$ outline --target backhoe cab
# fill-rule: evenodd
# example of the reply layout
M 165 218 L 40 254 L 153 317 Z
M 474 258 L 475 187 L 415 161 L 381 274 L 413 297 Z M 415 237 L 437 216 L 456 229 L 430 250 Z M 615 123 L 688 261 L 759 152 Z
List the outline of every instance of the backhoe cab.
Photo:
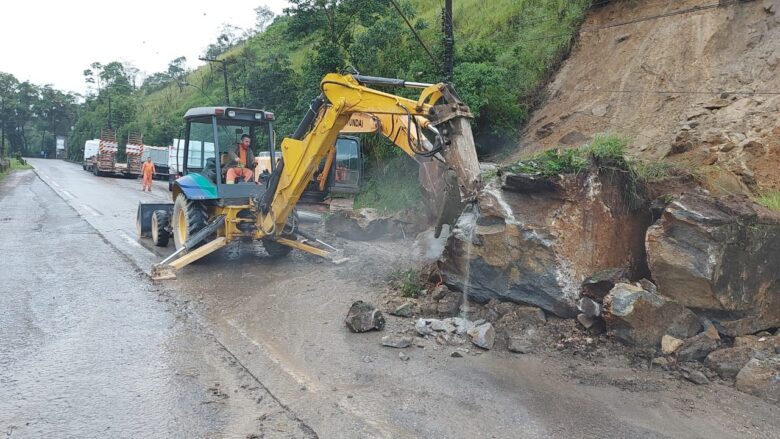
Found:
M 432 167 L 434 171 L 427 174 L 436 197 L 437 224 L 453 222 L 466 202 L 473 202 L 481 185 L 480 172 L 470 125 L 471 113 L 449 84 L 423 84 L 394 79 L 352 75 L 327 74 L 321 83 L 321 94 L 313 100 L 309 110 L 293 135 L 281 142 L 281 158 L 277 162 L 273 130 L 273 114 L 262 110 L 226 107 L 193 108 L 185 114 L 186 130 L 181 167 L 183 174 L 173 185 L 172 196 L 175 202 L 169 207 L 150 211 L 142 204 L 138 209 L 138 227 L 140 233 L 148 232 L 159 246 L 172 231 L 177 251 L 152 268 L 155 279 L 173 278 L 175 271 L 237 239 L 260 240 L 271 256 L 285 255 L 294 247 L 336 262 L 343 260 L 341 252 L 298 229 L 295 207 L 306 189 L 310 187 L 318 169 L 330 169 L 336 156 L 335 144 L 349 137 L 338 138 L 341 132 L 358 132 L 347 128 L 353 118 L 375 117 L 380 122 L 374 132 L 380 132 L 424 167 Z M 229 152 L 244 134 L 249 135 L 253 145 L 267 145 L 268 160 L 258 160 L 254 170 L 257 181 L 229 183 L 225 181 L 229 162 Z M 417 101 L 373 89 L 368 86 L 391 86 L 423 89 Z

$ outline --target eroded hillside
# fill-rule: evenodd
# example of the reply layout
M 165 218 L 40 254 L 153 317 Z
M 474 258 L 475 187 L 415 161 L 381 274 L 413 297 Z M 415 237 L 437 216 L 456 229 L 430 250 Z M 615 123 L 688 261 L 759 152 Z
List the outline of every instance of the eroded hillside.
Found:
M 609 132 L 628 136 L 632 141 L 631 153 L 643 158 L 656 159 L 663 158 L 713 170 L 712 186 L 726 193 L 776 191 L 780 186 L 780 122 L 777 117 L 780 106 L 780 1 L 648 0 L 639 2 L 617 1 L 591 11 L 582 27 L 576 47 L 547 89 L 548 99 L 535 113 L 522 135 L 522 147 L 512 158 L 557 146 L 575 147 L 587 144 L 596 133 Z

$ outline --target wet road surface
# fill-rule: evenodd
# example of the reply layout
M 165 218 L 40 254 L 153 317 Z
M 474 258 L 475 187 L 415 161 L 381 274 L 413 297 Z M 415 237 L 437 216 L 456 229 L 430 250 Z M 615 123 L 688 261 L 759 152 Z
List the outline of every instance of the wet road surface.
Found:
M 0 433 L 4 437 L 248 437 L 254 434 L 269 437 L 312 437 L 307 427 L 276 402 L 230 353 L 200 327 L 196 316 L 170 298 L 169 294 L 148 282 L 125 257 L 115 251 L 83 218 L 59 197 L 31 171 L 12 173 L 0 185 L 0 324 Z
M 565 359 L 534 355 L 518 356 L 504 352 L 469 353 L 463 358 L 450 358 L 451 349 L 429 341 L 404 350 L 412 359 L 401 361 L 396 350 L 380 346 L 381 335 L 409 330 L 411 320 L 388 316 L 388 326 L 382 333 L 352 334 L 344 329 L 343 318 L 352 300 L 363 299 L 382 306 L 380 294 L 387 274 L 416 260 L 411 241 L 377 241 L 368 243 L 337 241 L 353 261 L 340 267 L 294 251 L 288 259 L 270 260 L 259 247 L 242 243 L 240 252 L 217 254 L 180 271 L 179 279 L 162 285 L 173 290 L 169 297 L 177 310 L 183 306 L 193 318 L 279 401 L 321 437 L 499 437 L 546 438 L 655 437 L 760 438 L 780 437 L 780 415 L 777 408 L 723 385 L 695 386 L 663 373 L 617 367 L 600 367 L 587 371 L 576 357 Z M 137 190 L 137 182 L 117 179 L 97 179 L 75 165 L 53 160 L 34 160 L 38 173 L 118 250 L 143 271 L 172 250 L 152 248 L 147 241 L 134 239 L 135 208 L 139 199 L 166 200 L 167 191 L 158 185 L 151 196 Z M 613 383 L 634 383 L 627 387 Z

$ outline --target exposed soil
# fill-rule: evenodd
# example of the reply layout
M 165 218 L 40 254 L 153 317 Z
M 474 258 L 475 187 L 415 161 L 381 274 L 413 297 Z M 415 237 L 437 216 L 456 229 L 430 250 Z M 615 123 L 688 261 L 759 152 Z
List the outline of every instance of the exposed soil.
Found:
M 632 154 L 649 159 L 669 158 L 692 167 L 714 168 L 705 171 L 710 189 L 723 193 L 780 190 L 780 127 L 777 116 L 780 106 L 780 98 L 775 92 L 780 86 L 780 4 L 772 0 L 745 2 L 707 2 L 699 0 L 649 0 L 636 2 L 616 1 L 592 11 L 584 22 L 576 47 L 547 89 L 548 99 L 535 113 L 521 137 L 521 148 L 507 160 L 514 160 L 526 154 L 556 146 L 577 147 L 587 143 L 597 133 L 610 132 L 629 136 L 632 140 Z

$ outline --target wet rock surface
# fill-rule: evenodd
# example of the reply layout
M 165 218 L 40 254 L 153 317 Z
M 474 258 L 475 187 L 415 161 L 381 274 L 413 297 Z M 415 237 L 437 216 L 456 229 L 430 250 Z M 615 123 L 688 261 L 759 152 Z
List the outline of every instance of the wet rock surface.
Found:
M 439 265 L 446 284 L 457 291 L 467 291 L 470 299 L 483 304 L 494 299 L 534 305 L 560 317 L 574 318 L 578 313 L 576 304 L 583 279 L 602 270 L 612 267 L 633 267 L 636 272 L 644 263 L 644 231 L 650 218 L 630 210 L 625 204 L 620 179 L 608 177 L 593 171 L 576 176 L 566 176 L 549 180 L 552 188 L 520 179 L 525 183 L 520 184 L 516 175 L 510 173 L 488 183 L 478 199 L 479 211 L 464 212 L 449 239 Z
M 723 333 L 731 336 L 748 334 L 780 325 L 780 280 L 777 276 L 780 270 L 780 216 L 751 202 L 748 198 L 730 197 L 716 199 L 702 195 L 687 194 L 669 204 L 658 222 L 649 228 L 647 235 L 648 262 L 661 294 L 711 319 Z
M 604 318 L 607 323 L 607 329 L 614 332 L 616 337 L 622 341 L 631 344 L 649 347 L 655 347 L 659 346 L 664 335 L 670 335 L 681 338 L 685 338 L 695 335 L 701 328 L 701 322 L 695 314 L 686 308 L 678 304 L 646 290 L 637 285 L 620 283 L 616 285 L 604 299 Z

